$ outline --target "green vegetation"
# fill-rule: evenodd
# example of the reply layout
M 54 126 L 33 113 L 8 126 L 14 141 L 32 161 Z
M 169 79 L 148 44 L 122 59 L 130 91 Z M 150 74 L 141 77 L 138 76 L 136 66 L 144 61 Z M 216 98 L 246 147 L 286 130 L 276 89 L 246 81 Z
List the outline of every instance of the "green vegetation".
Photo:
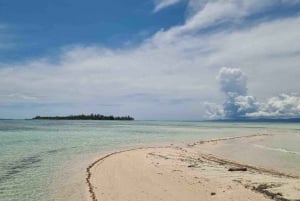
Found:
M 111 116 L 106 116 L 98 114 L 92 114 L 88 115 L 80 114 L 82 115 L 78 115 L 60 116 L 54 116 L 50 117 L 46 116 L 37 116 L 31 119 L 36 120 L 134 120 L 134 118 L 129 116 L 115 116 L 109 115 Z

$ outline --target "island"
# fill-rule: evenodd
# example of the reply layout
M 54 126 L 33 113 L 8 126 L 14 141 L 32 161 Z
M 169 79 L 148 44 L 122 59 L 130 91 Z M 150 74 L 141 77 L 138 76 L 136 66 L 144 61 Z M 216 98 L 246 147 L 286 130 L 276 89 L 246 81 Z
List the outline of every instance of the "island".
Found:
M 111 115 L 107 116 L 99 114 L 92 114 L 88 115 L 80 114 L 82 115 L 78 115 L 60 116 L 37 116 L 31 119 L 34 120 L 125 120 L 130 121 L 134 120 L 134 118 L 130 116 L 115 116 Z

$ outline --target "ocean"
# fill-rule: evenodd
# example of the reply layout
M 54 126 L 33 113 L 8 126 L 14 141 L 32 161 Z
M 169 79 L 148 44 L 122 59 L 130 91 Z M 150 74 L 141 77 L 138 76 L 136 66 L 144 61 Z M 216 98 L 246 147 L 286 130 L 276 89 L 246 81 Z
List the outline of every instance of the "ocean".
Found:
M 243 136 L 257 134 L 276 134 L 263 140 L 259 140 L 249 143 L 226 141 L 221 147 L 211 151 L 234 159 L 256 165 L 296 174 L 300 167 L 300 123 L 242 123 L 220 122 L 189 122 L 145 121 L 76 121 L 32 120 L 0 120 L 0 201 L 35 201 L 64 200 L 69 193 L 79 199 L 84 198 L 84 191 L 74 190 L 83 185 L 85 180 L 76 181 L 77 177 L 71 175 L 80 172 L 83 176 L 87 164 L 94 158 L 101 154 L 115 150 L 133 147 L 181 143 L 235 136 Z

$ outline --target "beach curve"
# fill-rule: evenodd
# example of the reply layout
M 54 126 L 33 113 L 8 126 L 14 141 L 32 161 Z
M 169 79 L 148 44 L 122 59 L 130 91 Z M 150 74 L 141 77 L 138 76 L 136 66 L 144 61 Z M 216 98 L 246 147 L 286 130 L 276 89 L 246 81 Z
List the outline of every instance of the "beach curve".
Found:
M 88 187 L 88 196 L 92 201 L 109 200 L 166 200 L 181 200 L 185 198 L 189 200 L 193 200 L 200 196 L 206 200 L 238 200 L 247 197 L 247 200 L 298 200 L 300 190 L 296 188 L 300 185 L 298 176 L 288 174 L 273 170 L 252 166 L 211 154 L 201 152 L 197 149 L 204 143 L 201 141 L 193 144 L 194 145 L 180 146 L 144 147 L 134 148 L 110 153 L 98 159 L 88 166 L 86 180 Z M 238 172 L 232 173 L 228 172 L 228 167 L 247 167 L 247 172 Z M 243 138 L 261 137 L 269 134 L 245 136 Z M 227 139 L 219 139 L 220 141 L 236 139 L 241 137 L 231 137 Z M 216 139 L 204 142 L 209 143 L 219 141 Z M 155 186 L 162 184 L 159 188 Z M 159 189 L 165 189 L 163 192 Z

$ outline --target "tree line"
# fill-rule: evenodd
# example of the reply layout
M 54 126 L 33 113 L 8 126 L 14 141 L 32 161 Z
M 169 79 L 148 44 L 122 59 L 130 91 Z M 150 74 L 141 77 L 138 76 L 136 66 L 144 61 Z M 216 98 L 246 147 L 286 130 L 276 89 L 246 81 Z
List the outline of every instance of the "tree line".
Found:
M 130 116 L 115 116 L 111 115 L 107 116 L 99 114 L 92 114 L 88 115 L 80 114 L 82 115 L 78 115 L 60 116 L 37 116 L 31 119 L 36 120 L 134 120 L 134 118 Z

